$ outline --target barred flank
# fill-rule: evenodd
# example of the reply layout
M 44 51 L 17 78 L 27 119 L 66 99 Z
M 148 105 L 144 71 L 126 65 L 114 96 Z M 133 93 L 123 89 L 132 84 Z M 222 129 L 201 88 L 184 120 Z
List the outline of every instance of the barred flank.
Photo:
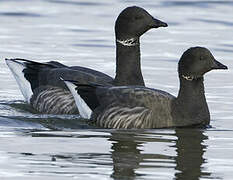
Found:
M 35 93 L 31 99 L 31 104 L 33 107 L 34 108 L 41 113 L 52 114 L 73 114 L 78 113 L 78 110 L 75 104 L 74 98 L 70 92 L 61 88 L 55 87 L 50 87 L 43 90 L 38 93 Z
M 113 106 L 115 107 L 107 108 L 107 110 L 101 113 L 97 118 L 97 124 L 102 127 L 109 128 L 122 128 L 126 129 L 137 128 L 150 128 L 152 125 L 150 120 L 152 114 L 150 110 L 144 107 L 137 107 L 131 108 L 125 107 Z

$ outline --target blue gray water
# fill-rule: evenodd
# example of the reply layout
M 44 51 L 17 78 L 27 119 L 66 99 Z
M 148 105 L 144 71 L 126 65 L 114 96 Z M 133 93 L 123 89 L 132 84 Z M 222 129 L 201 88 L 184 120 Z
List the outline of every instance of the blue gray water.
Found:
M 232 92 L 233 86 L 232 78 L 233 74 L 233 1 L 201 0 L 139 0 L 130 1 L 112 0 L 104 0 L 100 1 L 88 0 L 0 0 L 0 7 L 0 78 L 0 180 L 33 180 L 96 179 L 113 179 L 117 180 L 130 179 L 157 179 L 161 180 L 180 179 L 232 179 L 233 165 L 233 96 Z M 36 60 L 41 62 L 49 60 L 57 60 L 68 65 L 79 65 L 96 69 L 114 76 L 115 70 L 114 22 L 120 11 L 130 5 L 142 6 L 154 16 L 168 23 L 169 27 L 150 31 L 141 38 L 142 69 L 147 86 L 164 90 L 176 95 L 179 87 L 177 75 L 177 62 L 182 53 L 191 46 L 204 46 L 210 49 L 216 58 L 216 59 L 229 66 L 229 71 L 214 71 L 208 74 L 205 79 L 206 94 L 211 114 L 211 128 L 203 130 L 197 129 L 129 130 L 107 130 L 89 126 L 86 121 L 80 119 L 76 116 L 57 116 L 36 114 L 30 107 L 26 105 L 15 81 L 3 59 L 7 57 L 18 57 Z

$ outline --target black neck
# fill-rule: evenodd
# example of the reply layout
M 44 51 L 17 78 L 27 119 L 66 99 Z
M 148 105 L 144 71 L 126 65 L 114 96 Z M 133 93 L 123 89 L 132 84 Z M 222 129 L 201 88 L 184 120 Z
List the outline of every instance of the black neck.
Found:
M 177 113 L 175 117 L 179 117 L 175 119 L 176 123 L 181 125 L 182 126 L 186 125 L 182 123 L 186 122 L 190 125 L 201 124 L 209 124 L 210 118 L 208 107 L 205 96 L 204 88 L 203 77 L 197 79 L 189 80 L 186 79 L 181 76 L 180 77 L 180 89 L 178 95 L 178 96 L 175 101 L 174 112 Z
M 114 81 L 114 85 L 138 85 L 145 86 L 141 70 L 140 53 L 140 45 L 139 38 L 135 38 L 135 45 L 131 46 L 124 45 L 116 40 L 116 75 Z

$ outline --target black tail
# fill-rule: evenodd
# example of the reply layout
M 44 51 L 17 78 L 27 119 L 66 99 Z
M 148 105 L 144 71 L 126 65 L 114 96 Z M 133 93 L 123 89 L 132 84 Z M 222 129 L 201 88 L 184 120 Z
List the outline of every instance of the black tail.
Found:
M 16 59 L 6 59 L 4 60 L 9 60 L 22 65 L 25 67 L 23 71 L 24 75 L 25 78 L 30 82 L 32 90 L 36 89 L 38 86 L 39 88 L 39 79 L 40 81 L 44 82 L 43 81 L 43 78 L 47 78 L 42 76 L 41 75 L 40 80 L 39 78 L 39 73 L 44 70 L 47 69 L 57 68 L 62 67 L 67 67 L 57 62 L 51 61 L 52 62 L 41 63 L 24 59 L 18 58 L 14 58 Z

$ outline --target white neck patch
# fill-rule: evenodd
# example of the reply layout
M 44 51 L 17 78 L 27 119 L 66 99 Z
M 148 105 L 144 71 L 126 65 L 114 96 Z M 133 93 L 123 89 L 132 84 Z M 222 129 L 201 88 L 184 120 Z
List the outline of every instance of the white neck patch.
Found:
M 130 39 L 123 40 L 119 40 L 117 39 L 116 41 L 124 46 L 135 46 L 139 44 L 137 41 L 138 40 L 134 38 L 130 38 Z
M 186 80 L 191 81 L 195 78 L 192 76 L 190 76 L 186 75 L 188 76 L 183 75 L 181 76 Z

